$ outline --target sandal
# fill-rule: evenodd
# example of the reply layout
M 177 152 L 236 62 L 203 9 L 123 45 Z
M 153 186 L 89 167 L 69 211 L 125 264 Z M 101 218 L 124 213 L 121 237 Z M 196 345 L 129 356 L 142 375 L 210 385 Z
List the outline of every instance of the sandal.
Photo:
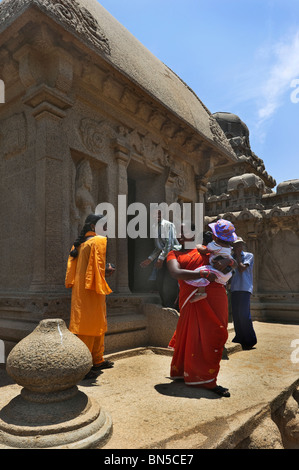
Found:
M 105 369 L 112 368 L 114 366 L 114 362 L 107 360 L 106 360 L 97 365 L 95 365 L 92 367 L 92 371 L 95 371 Z
M 212 389 L 211 390 L 219 396 L 224 397 L 230 397 L 230 393 L 228 389 L 221 386 L 217 386 Z

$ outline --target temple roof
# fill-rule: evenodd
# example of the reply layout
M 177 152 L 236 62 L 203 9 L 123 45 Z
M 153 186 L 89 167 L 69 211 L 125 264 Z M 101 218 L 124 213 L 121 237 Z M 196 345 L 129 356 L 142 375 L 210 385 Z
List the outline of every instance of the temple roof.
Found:
M 221 128 L 211 113 L 191 89 L 168 67 L 157 58 L 143 45 L 101 5 L 95 0 L 4 0 L 0 5 L 0 34 L 29 8 L 33 6 L 42 11 L 103 57 L 106 61 L 154 98 L 172 113 L 191 127 L 201 136 L 209 140 L 227 156 L 234 161 L 235 157 L 232 149 Z
M 240 117 L 235 114 L 228 112 L 217 112 L 212 115 L 216 118 L 217 122 L 225 122 L 229 125 L 230 124 L 236 127 L 234 128 L 236 129 L 232 129 L 233 131 L 236 130 L 240 132 L 236 135 L 241 135 L 240 130 L 243 136 L 244 135 L 249 136 L 249 130 L 247 126 L 240 118 Z M 234 135 L 237 132 L 233 132 Z

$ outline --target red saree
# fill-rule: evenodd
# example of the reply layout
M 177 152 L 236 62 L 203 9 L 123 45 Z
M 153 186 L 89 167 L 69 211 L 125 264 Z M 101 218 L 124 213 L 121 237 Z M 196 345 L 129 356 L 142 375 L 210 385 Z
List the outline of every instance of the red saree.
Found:
M 180 314 L 176 331 L 175 348 L 171 365 L 170 377 L 175 378 L 183 378 L 186 384 L 198 386 L 205 388 L 214 388 L 217 384 L 217 376 L 219 372 L 223 349 L 228 337 L 227 329 L 228 319 L 228 304 L 226 291 L 224 286 L 215 282 L 210 283 L 206 288 L 207 298 L 194 303 L 186 302 L 195 287 L 179 280 L 180 294 L 179 298 Z M 208 264 L 208 257 L 201 254 L 195 249 L 187 251 L 171 251 L 166 260 L 176 259 L 182 269 L 193 270 L 198 267 Z

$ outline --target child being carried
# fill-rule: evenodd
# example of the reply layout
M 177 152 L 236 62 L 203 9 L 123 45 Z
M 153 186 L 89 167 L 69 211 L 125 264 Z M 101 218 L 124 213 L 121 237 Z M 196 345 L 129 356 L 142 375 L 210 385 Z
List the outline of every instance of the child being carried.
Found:
M 214 273 L 216 276 L 215 282 L 225 285 L 232 276 L 232 267 L 234 264 L 234 260 L 232 256 L 232 243 L 236 240 L 237 236 L 235 232 L 235 227 L 228 220 L 221 219 L 216 222 L 218 223 L 209 224 L 209 226 L 212 230 L 213 241 L 211 241 L 206 245 L 197 245 L 198 251 L 202 254 L 210 254 L 209 259 L 209 264 L 195 269 L 195 272 L 200 272 L 202 277 L 194 280 L 184 281 L 188 284 L 196 287 L 190 297 L 190 303 L 196 302 L 207 297 L 205 290 L 205 287 L 210 283 L 207 279 L 210 273 Z M 226 266 L 222 271 L 215 269 L 213 265 L 215 261 L 228 258 L 231 260 L 230 265 Z

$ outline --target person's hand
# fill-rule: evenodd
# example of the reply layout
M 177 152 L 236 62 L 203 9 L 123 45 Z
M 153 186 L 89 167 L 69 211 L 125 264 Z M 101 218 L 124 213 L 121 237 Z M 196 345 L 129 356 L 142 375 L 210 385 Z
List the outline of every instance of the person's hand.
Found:
M 211 272 L 207 269 L 205 270 L 201 270 L 199 273 L 199 278 L 203 278 L 208 280 L 209 282 L 213 282 L 215 281 L 217 277 L 216 274 Z
M 217 270 L 222 272 L 225 268 L 231 264 L 231 260 L 229 258 L 225 258 L 227 259 L 215 260 L 213 262 L 213 267 Z
M 164 260 L 160 259 L 158 259 L 156 263 L 156 267 L 157 269 L 161 269 L 163 265 Z
M 111 263 L 107 263 L 105 271 L 105 277 L 109 277 L 115 272 L 115 268 L 113 264 L 112 266 Z
M 247 269 L 249 265 L 241 263 L 239 263 L 237 267 L 238 267 L 238 271 L 242 273 Z
M 144 268 L 151 264 L 152 261 L 148 258 L 147 259 L 140 263 L 140 265 L 143 269 Z
M 214 282 L 215 281 L 217 277 L 216 274 L 212 273 L 209 273 L 209 274 L 206 279 L 210 282 Z
M 208 253 L 207 247 L 205 245 L 199 244 L 197 246 L 196 244 L 196 249 L 197 249 L 199 253 L 204 254 Z

